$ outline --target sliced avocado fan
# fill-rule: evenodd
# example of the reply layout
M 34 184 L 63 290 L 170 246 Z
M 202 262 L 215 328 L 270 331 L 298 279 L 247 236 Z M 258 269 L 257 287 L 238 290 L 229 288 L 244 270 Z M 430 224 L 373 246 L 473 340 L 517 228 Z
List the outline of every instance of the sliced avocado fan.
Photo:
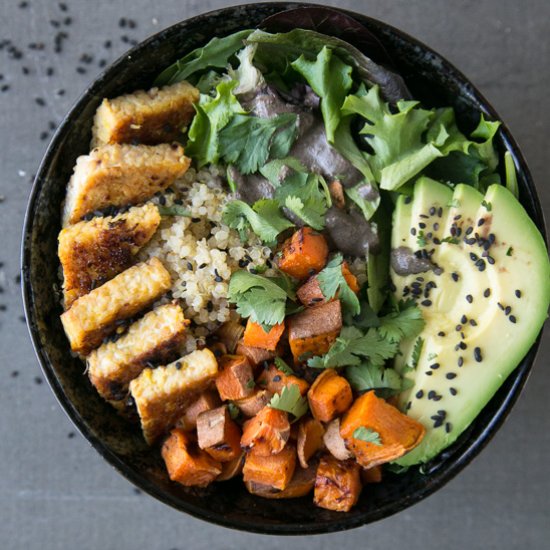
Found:
M 400 466 L 408 466 L 427 462 L 455 441 L 471 423 L 518 364 L 535 341 L 546 318 L 550 299 L 550 265 L 544 240 L 531 219 L 513 195 L 502 185 L 491 185 L 484 196 L 470 186 L 459 184 L 452 190 L 445 185 L 423 176 L 415 185 L 413 198 L 401 196 L 395 208 L 392 235 L 392 256 L 396 250 L 410 263 L 392 261 L 391 274 L 397 300 L 413 298 L 421 308 L 426 325 L 419 338 L 403 342 L 394 368 L 412 382 L 412 387 L 400 395 L 399 408 L 424 425 L 427 433 L 420 445 L 397 461 Z

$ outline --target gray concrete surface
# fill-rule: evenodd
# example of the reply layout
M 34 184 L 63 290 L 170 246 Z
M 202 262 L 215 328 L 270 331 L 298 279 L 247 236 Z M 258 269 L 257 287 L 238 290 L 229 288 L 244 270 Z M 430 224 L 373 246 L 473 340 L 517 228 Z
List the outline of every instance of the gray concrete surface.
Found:
M 414 550 L 481 548 L 502 550 L 547 548 L 550 531 L 550 485 L 548 473 L 550 450 L 550 416 L 547 409 L 550 390 L 550 332 L 546 337 L 530 382 L 510 418 L 487 449 L 464 472 L 435 495 L 401 514 L 373 525 L 342 534 L 281 540 L 230 531 L 189 518 L 134 490 L 73 429 L 42 378 L 24 326 L 17 274 L 22 220 L 31 182 L 54 126 L 97 73 L 102 59 L 112 60 L 128 48 L 128 40 L 141 39 L 181 19 L 234 2 L 222 0 L 108 0 L 66 0 L 66 7 L 55 0 L 0 0 L 0 42 L 10 39 L 16 50 L 5 44 L 0 51 L 0 194 L 1 276 L 0 311 L 0 549 L 25 549 L 238 549 L 242 548 L 287 549 L 403 548 Z M 548 179 L 550 13 L 548 0 L 457 0 L 449 3 L 441 0 L 347 1 L 328 3 L 357 10 L 400 27 L 440 51 L 474 80 L 507 122 L 525 152 L 547 212 L 550 208 Z M 61 54 L 55 54 L 54 35 L 66 31 Z M 130 18 L 137 23 L 123 26 L 120 17 Z M 44 42 L 44 49 L 31 49 L 28 44 Z M 93 60 L 81 56 L 89 52 Z

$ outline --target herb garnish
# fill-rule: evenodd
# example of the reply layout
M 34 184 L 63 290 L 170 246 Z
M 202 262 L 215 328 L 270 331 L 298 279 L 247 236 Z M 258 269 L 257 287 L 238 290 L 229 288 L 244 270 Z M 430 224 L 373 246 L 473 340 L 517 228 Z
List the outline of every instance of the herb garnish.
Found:
M 306 398 L 301 396 L 299 388 L 297 384 L 292 384 L 289 386 L 285 386 L 280 394 L 275 394 L 268 405 L 272 408 L 288 412 L 294 416 L 296 420 L 308 412 L 308 402 Z
M 160 215 L 164 217 L 173 216 L 191 217 L 191 212 L 183 206 L 173 204 L 175 205 L 169 206 L 156 205 Z
M 341 301 L 343 308 L 353 316 L 359 315 L 361 309 L 359 300 L 353 290 L 349 286 L 342 272 L 343 256 L 339 252 L 329 261 L 325 267 L 317 276 L 317 281 L 326 300 L 330 300 L 338 294 L 338 299 Z
M 365 426 L 360 426 L 354 430 L 353 434 L 353 438 L 362 441 L 371 443 L 378 446 L 382 446 L 382 442 L 379 433 L 369 428 L 363 427 Z

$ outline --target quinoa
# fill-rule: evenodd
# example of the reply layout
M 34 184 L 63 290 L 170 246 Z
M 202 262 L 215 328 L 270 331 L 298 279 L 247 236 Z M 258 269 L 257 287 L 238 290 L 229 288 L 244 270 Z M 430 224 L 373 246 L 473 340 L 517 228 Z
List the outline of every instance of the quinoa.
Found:
M 204 342 L 205 337 L 220 325 L 236 315 L 230 308 L 227 298 L 229 282 L 232 273 L 240 269 L 256 270 L 267 275 L 276 275 L 270 266 L 273 252 L 265 245 L 252 233 L 246 242 L 242 242 L 237 232 L 221 222 L 224 205 L 232 198 L 225 190 L 220 167 L 211 166 L 198 171 L 192 167 L 164 193 L 156 195 L 152 202 L 168 207 L 177 204 L 190 211 L 191 217 L 175 216 L 164 216 L 159 228 L 151 240 L 138 254 L 141 261 L 157 256 L 172 275 L 171 293 L 161 301 L 166 302 L 171 298 L 178 300 L 184 311 L 185 318 L 192 321 L 184 350 L 190 352 Z

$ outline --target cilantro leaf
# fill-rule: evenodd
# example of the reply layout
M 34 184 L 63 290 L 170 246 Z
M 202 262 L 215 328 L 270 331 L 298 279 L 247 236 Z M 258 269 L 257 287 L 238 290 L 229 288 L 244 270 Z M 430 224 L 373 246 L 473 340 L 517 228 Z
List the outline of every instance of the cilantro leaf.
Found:
M 349 286 L 343 274 L 342 270 L 343 258 L 341 254 L 336 254 L 327 264 L 323 270 L 316 276 L 321 290 L 326 300 L 331 300 L 338 292 L 338 297 L 343 306 L 350 315 L 354 316 L 359 314 L 361 310 L 359 299 L 353 290 Z
M 422 337 L 418 337 L 415 342 L 413 350 L 411 357 L 411 363 L 410 368 L 415 369 L 418 365 L 418 364 L 423 347 L 425 341 Z
M 410 382 L 404 379 L 393 369 L 375 365 L 366 362 L 359 365 L 347 367 L 345 374 L 347 379 L 353 388 L 358 391 L 363 391 L 374 390 L 385 397 L 388 397 L 404 390 Z
M 285 386 L 280 394 L 274 394 L 268 406 L 272 408 L 288 412 L 294 416 L 296 420 L 308 412 L 308 402 L 306 398 L 301 396 L 298 386 L 295 383 L 288 386 Z
M 216 88 L 216 94 L 214 98 L 201 94 L 199 104 L 195 106 L 196 113 L 188 133 L 189 140 L 186 149 L 186 153 L 196 160 L 200 168 L 209 163 L 216 163 L 219 159 L 219 133 L 229 122 L 235 114 L 244 112 L 233 91 L 237 84 L 237 81 L 221 81 Z
M 285 148 L 295 139 L 297 133 L 293 130 L 289 136 L 289 127 L 296 129 L 297 115 L 293 113 L 284 113 L 271 118 L 261 118 L 253 116 L 238 114 L 233 117 L 230 123 L 219 132 L 220 155 L 226 162 L 235 164 L 242 174 L 249 174 L 258 171 L 259 167 L 265 164 L 274 145 L 274 154 L 288 153 Z M 273 140 L 273 136 L 277 130 L 283 132 L 286 137 Z
M 275 187 L 279 187 L 288 177 L 292 173 L 299 172 L 306 173 L 307 169 L 303 165 L 300 160 L 294 157 L 286 157 L 284 158 L 277 158 L 270 161 L 260 168 L 260 173 Z
M 230 58 L 239 50 L 243 47 L 243 41 L 254 31 L 250 30 L 243 30 L 222 38 L 215 37 L 204 46 L 196 49 L 192 51 L 164 70 L 156 79 L 154 83 L 155 86 L 162 86 L 179 82 L 185 80 L 189 80 L 192 75 L 209 68 L 225 68 Z
M 380 434 L 372 429 L 364 427 L 365 426 L 360 426 L 354 430 L 353 434 L 353 438 L 362 441 L 371 443 L 378 446 L 382 446 L 382 442 L 380 438 Z
M 304 77 L 312 89 L 321 99 L 320 107 L 324 121 L 327 140 L 330 144 L 335 142 L 335 131 L 339 124 L 341 116 L 341 108 L 346 95 L 353 83 L 351 76 L 352 67 L 346 64 L 337 56 L 333 55 L 333 51 L 325 46 L 318 54 L 315 61 L 309 61 L 302 55 L 290 65 Z
M 286 302 L 289 295 L 286 290 L 277 284 L 277 280 L 258 275 L 252 274 L 244 270 L 240 270 L 233 273 L 229 283 L 228 294 L 228 301 L 235 304 L 238 313 L 245 318 L 250 317 L 252 321 L 261 324 L 268 331 L 273 325 L 281 323 L 285 319 Z
M 287 375 L 294 375 L 296 374 L 293 370 L 282 358 L 278 356 L 274 358 L 274 362 L 277 368 L 281 371 Z
M 287 219 L 280 210 L 278 202 L 272 199 L 261 199 L 251 207 L 245 202 L 238 200 L 234 200 L 227 203 L 224 209 L 222 218 L 225 224 L 238 231 L 243 241 L 247 240 L 249 228 L 265 243 L 274 243 L 281 232 L 295 225 Z
M 389 313 L 380 319 L 380 326 L 378 330 L 383 337 L 395 342 L 399 342 L 402 338 L 412 338 L 419 334 L 424 327 L 425 323 L 422 316 L 421 310 L 418 307 L 414 306 L 405 308 L 400 311 Z

